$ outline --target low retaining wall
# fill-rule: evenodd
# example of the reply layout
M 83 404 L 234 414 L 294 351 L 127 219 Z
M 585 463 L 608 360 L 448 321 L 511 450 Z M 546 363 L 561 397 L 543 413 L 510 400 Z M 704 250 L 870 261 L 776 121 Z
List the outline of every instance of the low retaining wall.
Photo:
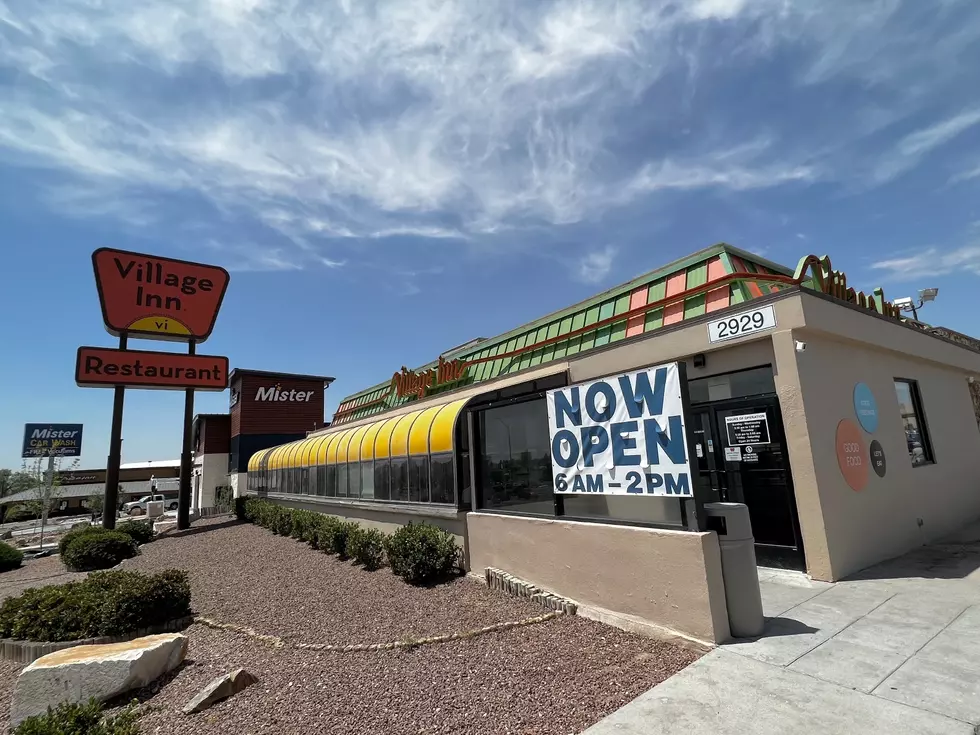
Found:
M 129 634 L 121 636 L 109 636 L 59 642 L 39 642 L 10 639 L 0 639 L 0 659 L 11 661 L 25 665 L 29 664 L 45 655 L 81 645 L 99 645 L 123 642 L 150 635 L 178 632 L 183 630 L 192 624 L 194 620 L 193 615 L 164 624 L 136 630 Z
M 488 568 L 499 569 L 576 602 L 648 621 L 656 626 L 714 644 L 729 639 L 730 633 L 717 534 L 666 530 L 608 524 L 532 518 L 477 512 L 468 514 L 467 525 L 471 569 L 478 573 Z

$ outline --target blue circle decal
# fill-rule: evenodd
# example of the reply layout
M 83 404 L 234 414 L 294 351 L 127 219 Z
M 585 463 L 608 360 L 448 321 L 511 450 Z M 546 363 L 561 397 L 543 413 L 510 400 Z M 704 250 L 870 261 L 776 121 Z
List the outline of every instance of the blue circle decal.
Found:
M 873 433 L 878 428 L 878 411 L 876 402 L 873 394 L 870 388 L 864 383 L 857 383 L 854 389 L 854 409 L 859 422 L 863 429 L 868 433 Z

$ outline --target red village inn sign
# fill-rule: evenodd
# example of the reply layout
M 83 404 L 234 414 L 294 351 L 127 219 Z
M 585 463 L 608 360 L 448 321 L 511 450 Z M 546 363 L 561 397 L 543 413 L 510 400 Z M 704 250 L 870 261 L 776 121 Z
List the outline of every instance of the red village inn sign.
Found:
M 154 339 L 202 342 L 209 337 L 230 279 L 228 272 L 219 267 L 101 247 L 93 253 L 92 257 L 105 326 L 110 333 L 117 336 L 124 333 Z

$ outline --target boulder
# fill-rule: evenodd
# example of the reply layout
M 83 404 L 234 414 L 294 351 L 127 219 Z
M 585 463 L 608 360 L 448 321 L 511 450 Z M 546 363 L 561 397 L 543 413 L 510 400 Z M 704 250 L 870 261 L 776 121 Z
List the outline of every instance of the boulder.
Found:
M 11 726 L 15 727 L 23 720 L 64 702 L 85 702 L 94 697 L 100 701 L 105 701 L 131 690 L 142 688 L 181 664 L 187 652 L 187 638 L 180 634 L 164 634 L 144 637 L 125 642 L 101 645 L 80 645 L 43 656 L 23 669 L 14 687 L 11 710 Z
M 193 714 L 207 709 L 215 704 L 240 692 L 257 681 L 256 677 L 242 667 L 223 676 L 215 678 L 197 694 L 183 709 L 183 714 Z

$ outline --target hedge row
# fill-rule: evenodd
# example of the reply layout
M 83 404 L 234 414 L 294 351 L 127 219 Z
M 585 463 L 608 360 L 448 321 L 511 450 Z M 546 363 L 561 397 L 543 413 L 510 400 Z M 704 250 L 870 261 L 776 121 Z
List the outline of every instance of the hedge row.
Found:
M 424 585 L 442 581 L 461 572 L 461 552 L 452 535 L 430 524 L 410 524 L 389 535 L 376 529 L 364 528 L 355 522 L 343 520 L 312 511 L 287 508 L 263 499 L 242 496 L 236 500 L 236 513 L 240 519 L 269 529 L 279 535 L 291 537 L 309 544 L 312 548 L 336 555 L 343 560 L 352 559 L 371 571 L 388 564 L 394 573 L 411 584 Z
M 191 592 L 186 572 L 178 570 L 167 570 L 151 576 L 129 571 L 109 571 L 92 573 L 82 581 L 29 589 L 18 596 L 6 599 L 0 606 L 0 637 L 22 640 L 50 642 L 69 641 L 95 637 L 124 635 L 139 629 L 163 624 L 190 615 Z
M 93 698 L 86 703 L 63 703 L 54 708 L 49 707 L 46 713 L 27 718 L 12 731 L 14 735 L 139 735 L 139 712 L 135 701 L 123 710 L 116 713 L 106 713 L 104 705 Z

